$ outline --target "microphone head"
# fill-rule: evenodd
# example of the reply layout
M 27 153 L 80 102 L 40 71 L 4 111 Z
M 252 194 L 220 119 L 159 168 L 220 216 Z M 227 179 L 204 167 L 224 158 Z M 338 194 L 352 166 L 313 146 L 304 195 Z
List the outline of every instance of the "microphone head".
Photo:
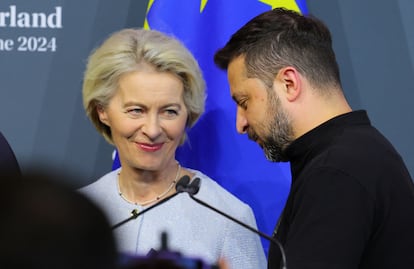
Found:
M 190 182 L 190 177 L 188 175 L 184 175 L 184 176 L 180 178 L 176 184 L 176 192 L 183 192 L 185 191 L 187 187 L 189 182 Z
M 197 194 L 200 188 L 200 180 L 201 182 L 200 178 L 195 178 L 188 186 L 187 190 L 190 195 L 194 195 Z

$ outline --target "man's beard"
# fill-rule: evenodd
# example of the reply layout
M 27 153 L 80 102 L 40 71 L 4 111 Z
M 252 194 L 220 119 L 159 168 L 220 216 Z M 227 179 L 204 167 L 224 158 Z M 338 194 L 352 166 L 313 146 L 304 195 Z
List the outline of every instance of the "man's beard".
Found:
M 285 162 L 289 160 L 285 153 L 286 148 L 291 144 L 294 139 L 292 126 L 291 125 L 291 121 L 289 116 L 283 108 L 279 99 L 277 95 L 273 93 L 269 93 L 269 111 L 267 117 L 272 120 L 266 122 L 262 125 L 262 129 L 265 130 L 266 136 L 262 140 L 262 146 L 266 157 L 269 161 L 276 162 Z M 249 137 L 252 139 L 257 140 L 258 136 L 252 129 L 252 133 L 249 133 Z

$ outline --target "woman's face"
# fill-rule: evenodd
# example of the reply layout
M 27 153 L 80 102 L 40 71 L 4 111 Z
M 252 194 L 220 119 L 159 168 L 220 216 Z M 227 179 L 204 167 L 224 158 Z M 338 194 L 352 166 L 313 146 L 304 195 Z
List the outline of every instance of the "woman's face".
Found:
M 155 171 L 159 171 L 175 160 L 175 153 L 184 135 L 188 113 L 183 98 L 183 84 L 180 79 L 171 73 L 165 72 L 158 72 L 150 68 L 144 70 L 136 71 L 120 76 L 119 87 L 107 106 L 98 108 L 99 117 L 102 122 L 110 127 L 113 141 L 117 148 L 121 164 L 124 169 L 128 168 Z

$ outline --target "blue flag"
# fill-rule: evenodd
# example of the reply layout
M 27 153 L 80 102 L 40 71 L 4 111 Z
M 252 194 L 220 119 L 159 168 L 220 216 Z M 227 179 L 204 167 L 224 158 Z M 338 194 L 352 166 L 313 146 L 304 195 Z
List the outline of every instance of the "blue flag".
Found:
M 202 70 L 207 86 L 206 110 L 198 122 L 188 133 L 188 141 L 177 150 L 177 159 L 183 166 L 199 170 L 211 177 L 236 196 L 251 206 L 255 214 L 259 230 L 271 235 L 285 203 L 289 191 L 291 178 L 289 163 L 274 163 L 267 161 L 261 148 L 255 143 L 249 140 L 246 135 L 239 135 L 236 130 L 236 106 L 230 96 L 226 73 L 216 67 L 213 61 L 214 53 L 220 48 L 224 46 L 234 32 L 258 14 L 277 7 L 285 7 L 303 13 L 307 13 L 305 0 L 298 1 L 290 0 L 224 0 L 150 0 L 144 28 L 153 29 L 175 36 L 186 45 L 198 61 Z M 268 249 L 269 242 L 261 238 L 266 254 Z M 119 167 L 119 161 L 116 157 L 113 168 Z

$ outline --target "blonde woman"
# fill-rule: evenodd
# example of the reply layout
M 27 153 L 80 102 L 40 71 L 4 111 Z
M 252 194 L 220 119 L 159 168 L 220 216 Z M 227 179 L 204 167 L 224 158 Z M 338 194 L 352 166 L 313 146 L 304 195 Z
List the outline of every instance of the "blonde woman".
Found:
M 184 142 L 186 130 L 194 125 L 204 111 L 205 85 L 200 68 L 191 53 L 176 39 L 156 31 L 137 29 L 124 29 L 112 35 L 90 55 L 84 77 L 83 92 L 83 101 L 87 114 L 97 129 L 109 143 L 113 144 L 118 151 L 121 168 L 111 172 L 81 190 L 87 195 L 97 202 L 105 211 L 113 224 L 117 223 L 127 218 L 134 209 L 140 211 L 173 194 L 177 180 L 186 174 L 192 179 L 201 178 L 201 185 L 197 197 L 242 221 L 256 228 L 256 222 L 251 208 L 224 189 L 213 180 L 199 171 L 181 166 L 175 157 L 176 149 Z M 185 255 L 200 258 L 209 263 L 215 263 L 223 257 L 233 269 L 257 269 L 266 267 L 266 259 L 259 237 L 251 232 L 193 201 L 184 193 L 153 209 L 114 230 L 120 252 L 142 255 L 160 247 L 160 235 L 163 231 L 167 232 L 170 248 Z

